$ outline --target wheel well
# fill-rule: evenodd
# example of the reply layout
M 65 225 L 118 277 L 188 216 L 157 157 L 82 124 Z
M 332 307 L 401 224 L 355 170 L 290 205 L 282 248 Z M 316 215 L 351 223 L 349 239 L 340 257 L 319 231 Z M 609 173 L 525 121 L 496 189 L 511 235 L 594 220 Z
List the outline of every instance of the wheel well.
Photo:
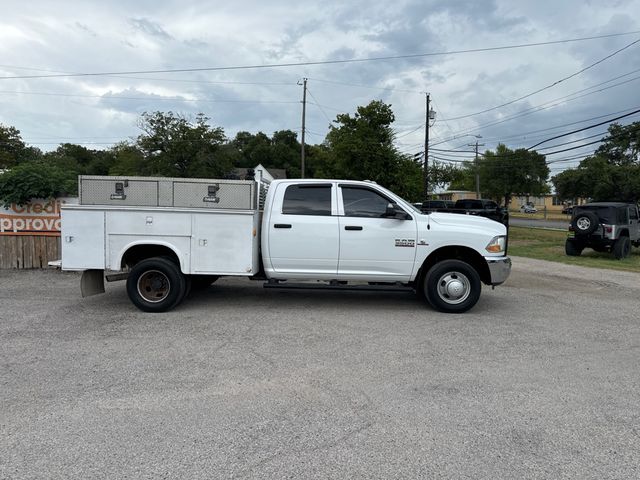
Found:
M 124 254 L 121 261 L 121 268 L 129 267 L 130 268 L 139 262 L 148 258 L 157 257 L 165 257 L 179 266 L 180 262 L 178 257 L 172 249 L 166 246 L 149 244 L 145 244 L 141 245 L 136 245 L 128 249 Z
M 423 263 L 416 277 L 416 282 L 420 282 L 422 278 L 431 267 L 440 261 L 454 259 L 464 261 L 472 266 L 478 273 L 483 283 L 487 284 L 491 284 L 491 275 L 486 261 L 483 256 L 476 251 L 468 247 L 460 246 L 447 246 L 436 250 L 429 255 Z
M 622 237 L 622 236 L 629 237 L 629 231 L 627 229 L 623 229 L 623 231 L 622 229 L 619 236 Z

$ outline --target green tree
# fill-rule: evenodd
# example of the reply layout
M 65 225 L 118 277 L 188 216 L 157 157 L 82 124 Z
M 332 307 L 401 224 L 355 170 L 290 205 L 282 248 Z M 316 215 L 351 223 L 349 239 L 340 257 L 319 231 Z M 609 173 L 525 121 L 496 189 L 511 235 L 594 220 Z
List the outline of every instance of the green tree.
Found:
M 578 167 L 566 170 L 554 176 L 552 180 L 557 193 L 561 198 L 570 199 L 581 197 L 593 199 L 597 201 L 626 201 L 635 202 L 640 199 L 640 121 L 624 126 L 613 124 L 608 129 L 609 134 L 595 153 L 581 161 Z
M 10 168 L 31 156 L 37 155 L 37 150 L 26 146 L 21 137 L 19 130 L 14 127 L 0 124 L 0 169 L 5 169 Z
M 211 127 L 208 123 L 209 118 L 199 113 L 193 121 L 183 116 L 169 112 L 156 112 L 151 113 L 144 112 L 138 124 L 143 133 L 137 138 L 136 146 L 142 151 L 147 164 L 145 168 L 151 175 L 173 176 L 180 177 L 221 177 L 228 173 L 233 167 L 227 155 L 219 155 L 221 148 L 225 141 L 224 130 L 219 127 Z
M 509 205 L 512 195 L 539 195 L 547 193 L 549 189 L 547 183 L 549 172 L 545 157 L 537 152 L 524 149 L 511 150 L 502 144 L 498 144 L 496 151 L 486 151 L 478 165 L 481 191 L 484 196 L 497 199 L 504 199 L 505 205 Z M 469 167 L 474 170 L 475 166 Z
M 23 205 L 33 198 L 54 198 L 58 196 L 77 193 L 77 179 L 75 173 L 45 162 L 39 161 L 35 162 L 25 162 L 13 167 L 7 172 L 0 174 L 0 202 L 6 206 L 13 203 Z
M 68 143 L 64 143 L 59 145 L 55 151 L 45 153 L 43 157 L 48 163 L 73 172 L 78 175 L 107 175 L 114 161 L 114 156 L 111 150 L 99 150 L 89 149 L 80 145 Z
M 421 169 L 419 163 L 409 156 L 402 155 L 393 144 L 394 132 L 391 126 L 395 119 L 391 106 L 380 101 L 373 101 L 366 106 L 360 106 L 354 115 L 341 114 L 336 117 L 335 126 L 332 125 L 324 143 L 325 148 L 319 151 L 319 166 L 315 176 L 361 180 L 368 179 L 376 182 L 411 200 L 418 199 L 422 190 Z

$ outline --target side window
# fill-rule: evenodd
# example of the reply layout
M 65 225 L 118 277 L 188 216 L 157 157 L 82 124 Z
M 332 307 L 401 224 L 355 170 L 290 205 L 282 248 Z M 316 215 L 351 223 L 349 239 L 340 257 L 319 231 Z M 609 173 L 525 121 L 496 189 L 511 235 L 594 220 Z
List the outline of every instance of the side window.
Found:
M 296 215 L 308 215 L 331 216 L 331 185 L 291 185 L 287 187 L 284 195 L 282 213 Z
M 486 208 L 491 209 L 497 209 L 498 207 L 497 203 L 493 202 L 487 202 L 486 204 Z
M 630 219 L 633 220 L 638 220 L 638 211 L 636 207 L 630 207 L 629 209 Z
M 376 192 L 365 188 L 349 187 L 342 187 L 342 195 L 344 206 L 345 216 L 356 217 L 382 218 L 386 212 L 386 208 L 391 201 Z

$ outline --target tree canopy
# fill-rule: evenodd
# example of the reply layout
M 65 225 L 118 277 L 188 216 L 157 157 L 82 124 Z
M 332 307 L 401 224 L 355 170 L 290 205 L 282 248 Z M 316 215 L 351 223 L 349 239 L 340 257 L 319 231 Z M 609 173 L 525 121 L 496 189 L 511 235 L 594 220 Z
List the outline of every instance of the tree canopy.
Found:
M 344 114 L 338 115 L 327 136 L 321 154 L 322 159 L 318 172 L 318 176 L 359 180 L 372 180 L 411 200 L 419 199 L 422 188 L 422 176 L 420 163 L 412 157 L 400 153 L 393 144 L 394 132 L 391 126 L 395 119 L 391 106 L 380 101 L 373 101 L 366 106 L 360 106 L 354 115 Z
M 477 171 L 479 178 L 481 196 L 497 199 L 504 199 L 505 205 L 509 204 L 512 195 L 539 195 L 547 193 L 549 189 L 547 183 L 549 172 L 545 157 L 537 152 L 524 149 L 511 150 L 503 144 L 499 144 L 495 151 L 488 150 L 479 158 L 477 166 L 474 162 L 467 162 L 458 174 L 453 175 L 452 188 L 475 191 L 475 176 Z
M 566 199 L 570 199 L 579 197 L 590 198 L 596 201 L 620 201 L 637 202 L 640 198 L 640 122 L 635 122 L 625 126 L 613 123 L 608 130 L 609 134 L 598 149 L 590 156 L 581 161 L 578 167 L 566 170 L 554 176 L 552 181 L 559 196 Z

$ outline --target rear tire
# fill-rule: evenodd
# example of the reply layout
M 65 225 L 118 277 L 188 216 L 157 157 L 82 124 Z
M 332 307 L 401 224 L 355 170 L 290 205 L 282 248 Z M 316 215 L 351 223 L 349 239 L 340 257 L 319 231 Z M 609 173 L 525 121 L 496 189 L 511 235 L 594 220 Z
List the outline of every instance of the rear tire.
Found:
M 186 291 L 186 281 L 178 266 L 167 258 L 155 257 L 140 261 L 132 269 L 127 280 L 127 292 L 130 299 L 135 306 L 144 312 L 164 312 L 172 309 L 184 298 Z
M 462 313 L 468 311 L 477 303 L 481 292 L 481 282 L 479 274 L 470 264 L 460 260 L 444 260 L 434 265 L 424 277 L 422 284 L 422 292 L 433 308 L 446 313 Z
M 623 236 L 618 239 L 615 243 L 613 249 L 613 253 L 615 258 L 619 260 L 628 257 L 630 254 L 631 246 L 629 237 Z
M 567 256 L 580 256 L 584 248 L 584 247 L 578 244 L 574 241 L 569 239 L 567 239 L 565 243 L 565 252 Z

